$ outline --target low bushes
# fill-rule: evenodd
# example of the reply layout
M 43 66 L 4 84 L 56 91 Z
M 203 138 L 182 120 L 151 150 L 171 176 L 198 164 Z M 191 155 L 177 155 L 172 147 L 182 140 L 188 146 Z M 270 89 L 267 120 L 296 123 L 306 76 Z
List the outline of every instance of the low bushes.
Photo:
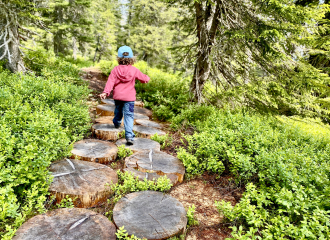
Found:
M 329 196 L 330 192 L 329 184 L 330 168 L 330 137 L 328 128 L 319 123 L 301 123 L 285 118 L 281 118 L 281 122 L 274 118 L 241 113 L 233 113 L 217 110 L 206 121 L 196 124 L 197 132 L 191 136 L 185 136 L 188 143 L 187 150 L 181 148 L 178 152 L 178 156 L 183 162 L 188 173 L 199 174 L 205 171 L 211 171 L 221 174 L 227 167 L 235 177 L 236 181 L 244 181 L 247 185 L 246 190 L 240 202 L 234 208 L 230 203 L 218 202 L 216 204 L 220 212 L 226 216 L 228 220 L 247 227 L 233 233 L 234 239 L 244 239 L 248 236 L 261 237 L 258 239 L 327 239 L 330 235 L 330 200 L 324 196 Z
M 12 74 L 0 68 L 0 199 L 0 239 L 11 239 L 16 229 L 29 217 L 38 212 L 43 212 L 48 188 L 52 180 L 48 168 L 51 162 L 69 155 L 72 143 L 81 138 L 88 132 L 90 119 L 84 100 L 90 92 L 79 77 L 79 69 L 70 63 L 58 59 L 47 62 L 46 66 L 38 69 L 39 78 L 32 74 L 23 75 L 19 74 Z M 29 66 L 34 69 L 34 64 Z

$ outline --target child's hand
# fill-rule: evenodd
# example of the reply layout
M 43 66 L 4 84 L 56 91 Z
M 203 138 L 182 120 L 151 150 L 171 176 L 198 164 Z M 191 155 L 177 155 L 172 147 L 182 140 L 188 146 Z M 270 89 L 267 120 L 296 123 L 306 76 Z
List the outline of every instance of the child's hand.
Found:
M 98 96 L 102 99 L 105 99 L 107 96 L 107 94 L 105 93 L 103 93 Z

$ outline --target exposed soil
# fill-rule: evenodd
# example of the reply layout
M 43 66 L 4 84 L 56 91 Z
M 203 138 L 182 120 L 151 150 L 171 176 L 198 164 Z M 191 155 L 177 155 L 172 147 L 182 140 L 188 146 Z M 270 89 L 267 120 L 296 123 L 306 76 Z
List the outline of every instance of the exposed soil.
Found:
M 204 174 L 193 179 L 186 179 L 180 184 L 173 187 L 168 193 L 176 198 L 183 204 L 186 209 L 193 205 L 196 207 L 195 218 L 199 221 L 199 225 L 190 227 L 187 232 L 185 240 L 216 240 L 231 237 L 229 226 L 223 222 L 223 218 L 219 213 L 215 206 L 214 202 L 223 200 L 231 202 L 233 206 L 239 201 L 244 191 L 244 187 L 237 187 L 233 182 L 231 176 L 227 175 L 219 177 L 217 174 L 204 173 Z M 100 102 L 98 96 L 103 90 L 107 80 L 107 76 L 104 76 L 97 68 L 83 68 L 83 78 L 90 82 L 89 87 L 94 90 L 90 97 L 90 114 L 93 122 L 96 116 L 95 108 Z M 195 133 L 193 128 L 176 131 L 171 131 L 169 123 L 161 123 L 164 125 L 163 130 L 167 132 L 172 138 L 172 144 L 161 151 L 163 151 L 170 154 L 176 156 L 176 148 L 185 146 L 186 141 L 182 138 L 182 134 L 189 135 Z M 104 204 L 92 209 L 98 213 L 105 214 L 113 209 L 113 204 Z M 124 161 L 122 160 L 112 164 L 111 167 L 116 170 L 124 168 Z

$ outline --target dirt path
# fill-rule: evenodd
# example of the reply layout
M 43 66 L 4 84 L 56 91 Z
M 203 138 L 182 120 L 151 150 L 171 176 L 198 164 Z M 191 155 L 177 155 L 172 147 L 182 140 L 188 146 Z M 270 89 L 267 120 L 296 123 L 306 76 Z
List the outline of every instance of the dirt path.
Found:
M 197 206 L 195 216 L 200 225 L 189 228 L 186 238 L 188 240 L 203 240 L 210 239 L 221 240 L 231 236 L 230 233 L 231 231 L 228 227 L 222 220 L 219 213 L 216 208 L 214 202 L 223 200 L 229 201 L 234 205 L 238 202 L 241 197 L 243 190 L 242 188 L 238 188 L 230 181 L 230 177 L 224 177 L 216 178 L 219 176 L 205 173 L 205 174 L 190 180 L 185 180 L 171 189 L 169 193 L 171 195 L 180 201 L 186 209 L 193 205 Z M 90 113 L 93 120 L 96 117 L 95 106 L 99 104 L 98 94 L 102 92 L 108 78 L 97 69 L 93 67 L 81 69 L 84 71 L 83 78 L 89 82 L 89 87 L 94 90 L 92 95 L 90 97 Z M 177 133 L 171 132 L 168 123 L 164 123 L 165 129 L 164 129 L 173 139 L 172 145 L 162 150 L 172 155 L 176 156 L 175 148 L 183 145 L 181 141 L 181 133 L 175 132 Z M 95 211 L 104 214 L 114 207 L 108 205 L 92 209 Z M 111 165 L 114 170 L 123 169 L 124 164 L 123 160 Z M 185 134 L 192 134 L 193 130 L 189 128 Z

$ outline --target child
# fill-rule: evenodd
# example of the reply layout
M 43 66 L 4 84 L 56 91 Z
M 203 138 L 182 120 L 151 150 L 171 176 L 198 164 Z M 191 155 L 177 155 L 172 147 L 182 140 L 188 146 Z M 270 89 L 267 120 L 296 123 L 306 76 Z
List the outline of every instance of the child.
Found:
M 138 80 L 143 83 L 146 83 L 151 79 L 146 75 L 133 66 L 135 60 L 133 56 L 133 53 L 131 48 L 127 46 L 123 46 L 118 49 L 118 58 L 117 58 L 119 65 L 112 70 L 107 82 L 104 90 L 102 94 L 100 94 L 100 98 L 103 99 L 110 95 L 110 94 L 113 89 L 113 97 L 115 101 L 115 116 L 113 120 L 114 125 L 117 129 L 120 127 L 123 115 L 124 115 L 125 135 L 126 140 L 128 145 L 133 145 L 134 138 L 135 136 L 133 132 L 134 110 L 134 102 L 136 99 L 135 80 Z

